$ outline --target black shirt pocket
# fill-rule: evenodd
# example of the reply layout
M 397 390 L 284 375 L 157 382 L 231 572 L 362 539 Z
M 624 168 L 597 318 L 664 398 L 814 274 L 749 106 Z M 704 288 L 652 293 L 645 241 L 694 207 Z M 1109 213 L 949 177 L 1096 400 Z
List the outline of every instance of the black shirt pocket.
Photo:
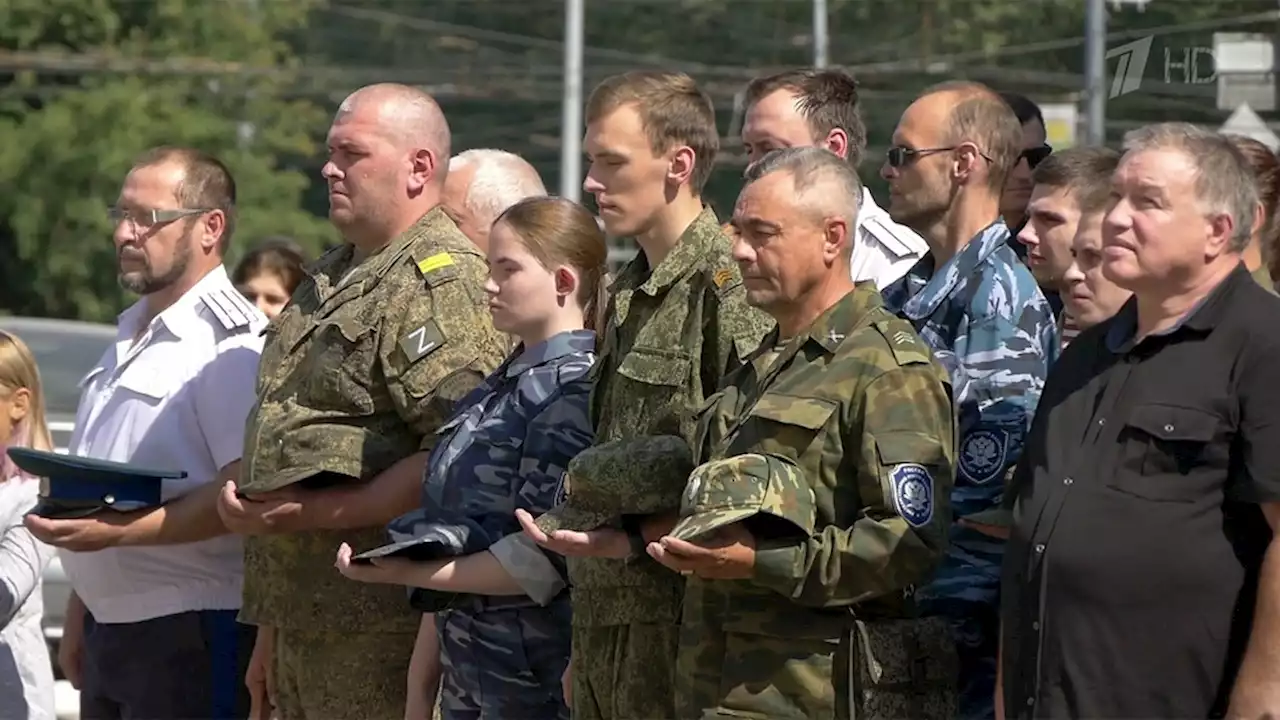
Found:
M 1153 403 L 1136 405 L 1130 411 L 1120 435 L 1120 461 L 1108 485 L 1121 492 L 1150 500 L 1192 502 L 1202 498 L 1209 489 L 1204 471 L 1214 464 L 1215 446 L 1224 421 L 1211 410 L 1192 407 Z

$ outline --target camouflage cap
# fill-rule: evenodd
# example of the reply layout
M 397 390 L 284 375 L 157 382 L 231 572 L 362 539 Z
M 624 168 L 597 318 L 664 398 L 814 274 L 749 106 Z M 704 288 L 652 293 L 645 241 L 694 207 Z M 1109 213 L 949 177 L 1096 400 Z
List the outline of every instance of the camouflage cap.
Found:
M 745 454 L 708 462 L 700 466 L 691 474 L 681 507 L 681 519 L 670 534 L 682 540 L 691 540 L 737 522 L 750 520 L 764 527 L 765 534 L 772 536 L 797 534 L 806 537 L 815 533 L 816 511 L 814 494 L 801 469 L 788 459 L 769 454 Z
M 584 531 L 599 527 L 627 514 L 644 515 L 676 510 L 680 505 L 681 497 L 690 473 L 695 466 L 690 448 L 684 440 L 675 436 L 664 435 L 622 439 L 601 443 L 583 451 L 569 463 L 557 494 L 557 506 L 535 520 L 538 527 L 548 534 L 560 529 Z

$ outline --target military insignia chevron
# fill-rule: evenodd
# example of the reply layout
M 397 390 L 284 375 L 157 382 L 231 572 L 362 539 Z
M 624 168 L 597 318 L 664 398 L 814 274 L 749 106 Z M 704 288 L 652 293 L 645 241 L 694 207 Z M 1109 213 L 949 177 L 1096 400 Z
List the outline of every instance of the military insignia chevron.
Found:
M 430 320 L 423 325 L 412 330 L 399 341 L 399 346 L 404 353 L 408 362 L 413 363 L 427 356 L 445 344 L 446 340 L 442 332 L 434 321 Z
M 717 288 L 721 288 L 734 277 L 732 270 L 725 268 L 721 268 L 715 272 L 712 279 Z

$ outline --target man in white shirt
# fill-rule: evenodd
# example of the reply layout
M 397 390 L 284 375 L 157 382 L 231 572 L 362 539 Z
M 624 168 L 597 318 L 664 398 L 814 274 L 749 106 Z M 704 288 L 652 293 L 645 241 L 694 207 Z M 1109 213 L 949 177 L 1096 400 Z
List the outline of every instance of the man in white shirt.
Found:
M 856 169 L 866 148 L 866 130 L 859 112 L 856 80 L 842 71 L 826 69 L 802 69 L 754 79 L 745 90 L 745 115 L 741 135 L 749 160 L 754 162 L 772 150 L 789 147 L 822 146 L 846 160 Z M 877 205 L 869 190 L 864 187 L 850 270 L 855 281 L 873 280 L 881 290 L 902 276 L 929 250 L 926 242 L 914 231 L 891 220 L 887 212 Z
M 247 414 L 255 401 L 255 383 L 266 318 L 233 287 L 221 262 L 234 228 L 235 185 L 226 167 L 210 156 L 185 148 L 159 148 L 143 154 L 129 171 L 112 214 L 121 285 L 143 297 L 118 317 L 118 339 L 84 380 L 70 454 L 187 472 L 185 480 L 165 481 L 163 506 L 131 512 L 106 511 L 85 519 L 51 520 L 28 514 L 25 524 L 39 539 L 61 548 L 61 560 L 73 587 L 59 660 L 65 673 L 81 690 L 81 718 L 245 718 L 249 702 L 242 681 L 252 647 L 252 630 L 235 622 L 242 594 L 243 548 L 240 538 L 228 535 L 216 509 L 219 488 L 237 477 Z

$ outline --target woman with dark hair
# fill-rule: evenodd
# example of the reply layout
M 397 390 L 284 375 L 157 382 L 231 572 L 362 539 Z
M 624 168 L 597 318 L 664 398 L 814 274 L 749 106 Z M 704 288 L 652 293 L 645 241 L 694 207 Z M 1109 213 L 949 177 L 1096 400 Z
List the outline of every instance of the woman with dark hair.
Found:
M 1280 220 L 1276 220 L 1277 206 L 1280 201 L 1280 161 L 1266 145 L 1254 139 L 1237 135 L 1228 135 L 1229 140 L 1248 162 L 1254 174 L 1259 196 L 1260 206 L 1252 230 L 1251 241 L 1242 254 L 1242 260 L 1257 282 L 1267 289 L 1275 291 L 1275 278 L 1280 276 L 1280 260 L 1277 256 L 1277 236 L 1280 232 Z
M 274 318 L 285 306 L 305 274 L 304 267 L 305 261 L 300 246 L 286 237 L 267 238 L 244 256 L 232 272 L 232 283 L 269 318 Z

